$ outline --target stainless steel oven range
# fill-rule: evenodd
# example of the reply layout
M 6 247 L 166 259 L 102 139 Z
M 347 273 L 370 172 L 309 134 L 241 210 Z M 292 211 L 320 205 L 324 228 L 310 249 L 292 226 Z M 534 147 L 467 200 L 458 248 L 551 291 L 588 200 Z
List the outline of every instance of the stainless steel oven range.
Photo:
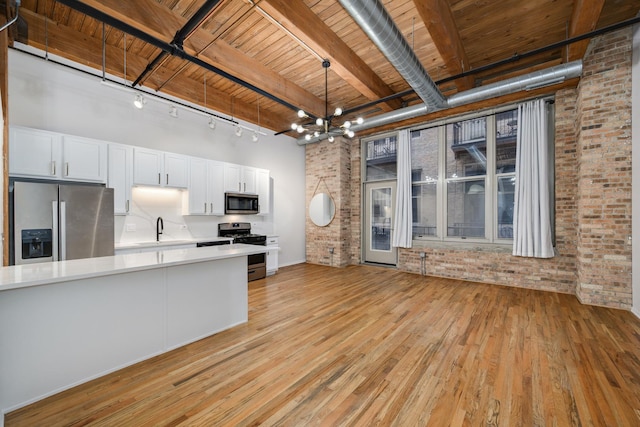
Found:
M 218 233 L 219 237 L 233 238 L 233 243 L 240 243 L 263 246 L 266 246 L 266 235 L 251 234 L 251 224 L 247 222 L 234 222 L 232 223 L 220 223 L 218 226 Z M 262 253 L 248 256 L 248 281 L 256 280 L 266 277 L 266 253 Z

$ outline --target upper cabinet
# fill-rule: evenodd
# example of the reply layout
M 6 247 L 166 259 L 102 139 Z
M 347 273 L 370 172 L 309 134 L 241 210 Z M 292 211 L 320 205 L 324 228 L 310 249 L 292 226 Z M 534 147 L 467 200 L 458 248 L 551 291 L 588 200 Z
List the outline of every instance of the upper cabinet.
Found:
M 108 171 L 108 187 L 114 188 L 114 214 L 119 215 L 127 215 L 130 211 L 133 176 L 133 146 L 110 143 L 109 146 Z
M 107 179 L 108 151 L 106 142 L 80 137 L 62 135 L 58 133 L 19 127 L 11 127 L 10 132 L 9 159 L 9 174 L 15 176 L 48 179 L 56 179 L 76 181 L 106 183 Z
M 142 185 L 181 188 L 188 188 L 189 158 L 186 156 L 138 147 L 134 147 L 134 185 Z
M 257 193 L 259 197 L 259 209 L 260 215 L 266 215 L 270 213 L 270 203 L 271 199 L 270 188 L 270 181 L 269 170 L 263 169 L 257 169 L 256 177 Z
M 225 163 L 224 168 L 224 192 L 233 192 L 257 194 L 257 169 L 252 167 L 237 165 L 235 164 Z
M 189 180 L 188 203 L 183 205 L 184 214 L 193 215 L 224 215 L 224 192 L 223 188 L 224 172 L 224 163 L 200 158 L 191 158 L 190 163 L 189 172 L 190 176 Z

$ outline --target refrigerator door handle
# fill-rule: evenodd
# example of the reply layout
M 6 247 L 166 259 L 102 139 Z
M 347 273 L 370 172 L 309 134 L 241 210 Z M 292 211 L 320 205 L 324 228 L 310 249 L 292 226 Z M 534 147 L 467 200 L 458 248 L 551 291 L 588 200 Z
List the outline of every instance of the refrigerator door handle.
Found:
M 62 201 L 59 203 L 60 207 L 60 232 L 59 236 L 60 244 L 60 249 L 59 260 L 63 262 L 66 258 L 66 202 Z
M 58 210 L 58 201 L 52 201 L 52 261 L 59 261 L 59 253 L 58 240 L 59 233 Z

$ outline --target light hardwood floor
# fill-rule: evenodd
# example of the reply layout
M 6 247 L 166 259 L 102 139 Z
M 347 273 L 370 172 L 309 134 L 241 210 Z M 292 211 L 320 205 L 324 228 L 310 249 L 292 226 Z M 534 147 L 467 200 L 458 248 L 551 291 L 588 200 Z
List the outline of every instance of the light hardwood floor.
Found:
M 314 425 L 481 426 L 550 426 L 555 425 L 640 426 L 640 322 L 629 312 L 581 305 L 574 296 L 426 277 L 376 267 L 354 266 L 341 269 L 311 265 L 299 265 L 281 269 L 276 276 L 250 283 L 248 323 L 59 394 L 7 415 L 6 426 L 236 426 L 259 425 L 308 426 Z

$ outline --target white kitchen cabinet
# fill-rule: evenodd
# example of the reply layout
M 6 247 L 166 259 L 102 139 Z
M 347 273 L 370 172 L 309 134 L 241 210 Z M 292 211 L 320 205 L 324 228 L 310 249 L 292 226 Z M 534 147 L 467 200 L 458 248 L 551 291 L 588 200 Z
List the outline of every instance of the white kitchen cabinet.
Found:
M 62 159 L 61 178 L 71 180 L 106 183 L 108 175 L 107 167 L 108 163 L 108 145 L 106 142 L 92 139 L 65 135 L 62 138 Z
M 164 187 L 187 188 L 188 184 L 188 157 L 182 155 L 164 152 L 145 148 L 134 147 L 134 185 L 142 185 Z
M 136 147 L 134 149 L 134 184 L 137 185 L 162 186 L 162 182 L 161 178 L 163 173 L 164 165 L 164 153 L 160 151 Z
M 188 188 L 189 159 L 187 156 L 171 153 L 164 153 L 164 180 L 163 185 L 167 187 L 184 188 Z
M 278 269 L 278 258 L 279 244 L 279 240 L 278 236 L 268 236 L 267 239 L 266 268 L 266 272 L 268 276 L 272 275 L 276 273 Z
M 226 163 L 224 165 L 224 192 L 233 192 L 257 194 L 257 169 L 252 167 Z
M 110 143 L 108 153 L 108 187 L 114 188 L 114 214 L 119 215 L 127 215 L 130 211 L 133 170 L 133 147 L 126 145 Z
M 268 215 L 270 212 L 270 181 L 269 170 L 263 169 L 257 169 L 256 180 L 257 184 L 257 193 L 259 197 L 259 215 Z
M 223 186 L 224 176 L 224 164 L 220 162 L 198 158 L 191 158 L 190 162 L 188 202 L 185 214 L 194 215 L 224 215 L 224 190 Z
M 57 133 L 15 126 L 10 128 L 9 155 L 9 175 L 14 176 L 75 181 L 107 183 L 107 161 L 108 151 L 106 142 L 85 138 L 65 135 Z

